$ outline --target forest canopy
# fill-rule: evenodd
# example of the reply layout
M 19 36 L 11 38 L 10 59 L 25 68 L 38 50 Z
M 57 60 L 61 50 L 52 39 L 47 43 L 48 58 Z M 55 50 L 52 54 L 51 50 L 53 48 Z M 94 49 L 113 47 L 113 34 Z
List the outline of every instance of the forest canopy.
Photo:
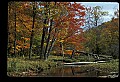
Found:
M 118 58 L 119 50 L 119 22 L 119 10 L 116 10 L 114 16 L 111 20 L 111 21 L 106 22 L 102 23 L 101 20 L 102 16 L 106 16 L 110 13 L 108 12 L 102 11 L 102 7 L 98 6 L 92 7 L 86 7 L 83 5 L 79 3 L 73 2 L 75 3 L 67 2 L 43 2 L 39 1 L 29 2 L 17 2 L 13 1 L 8 3 L 8 39 L 7 56 L 13 57 L 22 56 L 26 56 L 30 58 L 35 55 L 44 60 L 48 59 L 48 56 L 52 54 L 57 54 L 55 55 L 61 54 L 61 55 L 65 54 L 66 49 L 67 50 L 84 51 L 91 53 L 107 55 L 115 56 L 113 57 Z M 101 23 L 103 24 L 99 25 L 100 21 Z

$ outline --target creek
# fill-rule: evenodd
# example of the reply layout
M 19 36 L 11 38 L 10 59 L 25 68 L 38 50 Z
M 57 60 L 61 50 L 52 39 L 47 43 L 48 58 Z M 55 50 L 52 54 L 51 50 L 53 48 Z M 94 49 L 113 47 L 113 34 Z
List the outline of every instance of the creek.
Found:
M 101 71 L 97 69 L 93 68 L 87 68 L 87 70 L 84 66 L 83 68 L 84 65 L 64 65 L 62 66 L 54 67 L 50 69 L 44 71 L 38 74 L 37 76 L 44 77 L 94 77 L 105 76 L 109 74 L 110 73 L 104 72 L 106 71 Z

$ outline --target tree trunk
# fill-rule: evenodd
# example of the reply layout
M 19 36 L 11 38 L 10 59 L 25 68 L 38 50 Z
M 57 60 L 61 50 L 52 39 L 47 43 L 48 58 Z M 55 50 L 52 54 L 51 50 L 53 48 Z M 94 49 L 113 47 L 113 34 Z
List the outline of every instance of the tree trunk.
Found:
M 62 53 L 61 54 L 63 57 L 64 59 L 64 51 L 63 42 L 60 42 L 60 45 Z
M 45 35 L 47 29 L 45 25 L 46 23 L 47 25 L 47 15 L 46 17 L 47 13 L 45 10 L 45 16 L 46 16 L 44 20 L 44 24 L 42 36 L 41 43 L 41 44 L 40 57 L 41 60 L 43 58 L 43 54 L 44 42 L 45 37 L 46 33 Z M 45 5 L 45 8 L 47 8 L 47 5 Z
M 47 56 L 49 56 L 52 49 L 56 40 L 53 36 L 53 38 L 52 41 L 48 50 Z
M 36 13 L 35 12 L 36 8 L 35 7 L 35 1 L 33 4 L 33 21 L 31 34 L 30 41 L 30 46 L 29 55 L 29 59 L 31 59 L 32 51 L 32 46 L 33 40 L 34 32 L 33 28 L 34 29 L 35 17 Z
M 41 42 L 41 46 L 40 55 L 40 59 L 42 59 L 43 55 L 43 51 L 44 41 L 46 28 L 44 26 L 43 30 Z M 45 19 L 44 23 L 46 21 Z
M 15 26 L 14 33 L 14 55 L 12 56 L 16 57 L 16 3 L 15 5 L 14 8 L 15 6 L 14 17 L 15 17 L 14 20 L 15 21 L 14 24 L 15 22 L 14 28 Z
M 71 56 L 72 59 L 74 57 L 75 51 L 74 49 Z
M 47 57 L 48 53 L 48 49 L 50 41 L 50 36 L 52 29 L 52 22 L 53 20 L 51 18 L 50 25 L 49 34 L 47 39 L 47 43 L 44 55 L 44 59 L 46 60 L 48 56 Z

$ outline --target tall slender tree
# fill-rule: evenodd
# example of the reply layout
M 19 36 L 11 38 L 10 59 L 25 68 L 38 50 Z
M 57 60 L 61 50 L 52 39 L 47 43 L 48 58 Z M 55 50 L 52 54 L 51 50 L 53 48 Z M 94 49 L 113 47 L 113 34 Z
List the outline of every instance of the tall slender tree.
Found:
M 32 52 L 32 47 L 34 34 L 35 22 L 36 10 L 36 2 L 33 2 L 33 15 L 32 19 L 33 21 L 31 34 L 30 39 L 30 45 L 29 56 L 29 60 L 31 58 Z
M 16 9 L 17 5 L 16 7 L 16 2 L 14 2 L 14 58 L 16 55 L 16 36 L 17 38 L 16 33 L 16 15 L 17 17 Z

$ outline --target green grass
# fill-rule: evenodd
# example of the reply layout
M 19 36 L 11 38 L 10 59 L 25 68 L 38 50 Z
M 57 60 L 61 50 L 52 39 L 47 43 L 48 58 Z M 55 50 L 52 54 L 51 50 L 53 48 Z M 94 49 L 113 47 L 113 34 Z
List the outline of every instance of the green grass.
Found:
M 22 58 L 8 58 L 7 63 L 7 70 L 8 76 L 12 74 L 10 73 L 16 73 L 27 72 L 31 71 L 36 72 L 36 73 L 41 71 L 44 70 L 48 69 L 52 67 L 54 67 L 58 64 L 55 62 L 53 62 L 48 60 L 46 61 L 38 59 L 37 60 L 33 59 L 35 60 L 32 59 L 30 60 Z
M 93 68 L 97 69 L 101 71 L 110 72 L 119 72 L 119 59 L 115 59 L 117 60 L 112 60 L 108 62 L 104 63 L 100 63 L 90 64 L 83 66 L 83 69 Z

